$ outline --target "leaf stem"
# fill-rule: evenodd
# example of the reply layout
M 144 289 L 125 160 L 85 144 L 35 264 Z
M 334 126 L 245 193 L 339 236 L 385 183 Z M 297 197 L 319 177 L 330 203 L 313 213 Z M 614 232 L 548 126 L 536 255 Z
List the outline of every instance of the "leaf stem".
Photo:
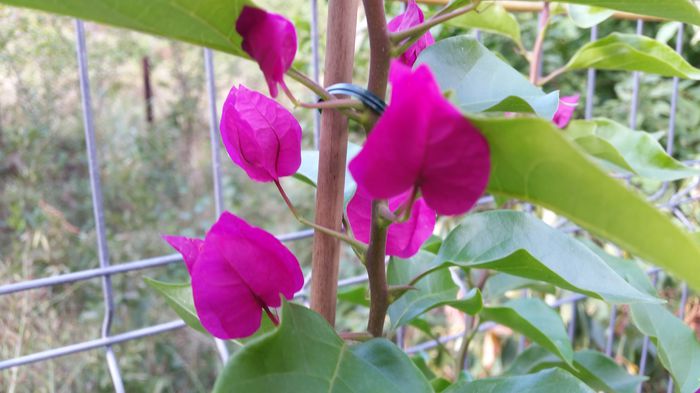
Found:
M 325 234 L 347 243 L 353 247 L 362 250 L 366 250 L 366 245 L 363 243 L 345 234 L 317 224 L 303 217 L 300 214 L 289 198 L 278 180 L 275 180 L 274 182 L 287 206 L 297 221 L 303 224 L 311 227 Z
M 332 101 L 337 100 L 329 93 L 321 86 L 315 82 L 303 73 L 291 67 L 287 72 L 287 75 L 306 87 L 313 92 L 324 101 Z M 366 120 L 365 116 L 348 108 L 336 108 L 344 115 L 348 118 L 353 120 L 361 124 L 365 124 Z M 299 105 L 295 98 L 293 101 L 296 107 Z M 299 106 L 305 107 L 306 107 L 304 103 Z M 290 96 L 291 92 L 287 95 Z M 284 84 L 282 88 L 285 88 Z
M 265 312 L 269 318 L 275 326 L 279 326 L 280 320 L 279 322 L 279 318 L 275 315 L 271 311 L 267 305 L 264 305 L 263 308 Z
M 298 107 L 300 103 L 299 102 L 284 82 L 284 81 L 280 84 L 283 91 L 288 98 L 292 103 L 294 107 Z
M 563 66 L 550 73 L 550 74 L 538 80 L 537 83 L 538 86 L 542 86 L 550 82 L 554 79 L 558 77 L 563 74 L 569 70 L 567 66 Z
M 298 82 L 306 87 L 313 92 L 323 100 L 328 100 L 332 99 L 331 95 L 321 86 L 307 76 L 303 73 L 297 70 L 292 67 L 287 71 L 287 75 Z
M 461 345 L 458 352 L 457 359 L 457 370 L 455 370 L 457 375 L 465 368 L 468 351 L 470 345 L 479 329 L 478 328 L 480 324 L 478 316 L 472 317 L 467 317 L 465 323 L 465 327 L 470 324 L 472 325 L 470 329 L 465 329 L 465 330 Z
M 407 201 L 407 203 L 403 204 L 395 213 L 399 218 L 399 222 L 406 222 L 410 218 L 414 204 L 418 198 L 419 191 L 418 187 L 414 186 L 410 197 Z

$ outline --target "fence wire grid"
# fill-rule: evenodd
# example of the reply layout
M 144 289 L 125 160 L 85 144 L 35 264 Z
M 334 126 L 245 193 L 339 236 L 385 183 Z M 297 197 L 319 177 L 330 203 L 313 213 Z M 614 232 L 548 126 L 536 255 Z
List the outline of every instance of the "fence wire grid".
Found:
M 116 393 L 125 393 L 122 375 L 112 346 L 122 343 L 168 332 L 185 327 L 185 323 L 179 319 L 117 334 L 110 333 L 114 314 L 114 295 L 111 276 L 139 270 L 159 268 L 182 260 L 180 254 L 171 254 L 112 265 L 107 244 L 101 181 L 95 137 L 95 128 L 93 120 L 93 107 L 89 79 L 84 23 L 75 19 L 76 50 L 86 148 L 98 253 L 97 267 L 53 276 L 0 285 L 0 296 L 36 289 L 98 278 L 102 281 L 104 311 L 102 327 L 98 338 L 16 357 L 0 360 L 0 371 L 87 351 L 104 350 L 106 364 Z M 209 133 L 211 148 L 211 163 L 214 204 L 217 216 L 223 211 L 222 180 L 220 169 L 220 151 L 213 53 L 208 49 L 203 49 L 208 101 Z M 694 178 L 690 185 L 676 192 L 667 203 L 658 204 L 659 208 L 670 212 L 689 230 L 695 230 L 694 226 L 679 207 L 698 200 L 689 194 L 700 184 L 700 178 Z M 319 41 L 317 0 L 309 0 L 310 9 L 312 61 L 310 67 L 311 78 L 319 82 Z M 666 150 L 669 154 L 673 154 L 676 126 L 676 116 L 679 94 L 679 77 L 673 80 Z M 588 69 L 584 115 L 587 120 L 593 117 L 596 82 L 596 70 Z M 402 349 L 409 354 L 428 350 L 463 337 L 464 331 Z M 587 298 L 583 295 L 573 295 L 549 303 L 553 307 L 570 306 L 574 315 L 568 324 L 569 336 L 573 338 L 576 321 L 576 303 Z M 633 93 L 632 102 L 629 112 L 629 127 L 636 128 L 639 99 L 640 73 L 635 71 L 632 75 Z M 605 354 L 611 357 L 613 350 L 617 309 L 613 304 L 606 334 Z M 313 230 L 303 230 L 277 236 L 282 242 L 291 242 L 313 236 Z M 645 336 L 639 365 L 639 375 L 645 374 L 651 344 L 649 338 Z M 368 276 L 360 275 L 339 280 L 339 287 L 355 285 L 366 282 Z M 225 362 L 229 355 L 225 342 L 215 338 L 214 343 L 221 361 Z M 683 283 L 679 308 L 677 313 L 682 319 L 688 296 L 688 287 Z M 684 40 L 684 28 L 681 24 L 676 37 L 675 49 L 681 56 Z M 319 127 L 319 113 L 314 113 L 314 146 L 318 149 Z M 558 227 L 565 232 L 577 232 L 579 228 L 567 221 L 562 221 Z M 304 289 L 295 297 L 301 300 L 308 300 L 308 286 L 311 276 L 306 276 Z M 655 202 L 667 191 L 669 184 L 665 182 L 659 191 L 650 197 L 650 201 Z M 590 28 L 590 42 L 598 40 L 598 26 Z M 652 269 L 648 272 L 655 286 L 660 269 Z M 637 22 L 637 34 L 643 35 L 644 21 L 640 18 Z M 488 205 L 493 203 L 493 198 L 485 196 L 477 204 Z M 497 326 L 490 322 L 481 325 L 480 330 L 487 331 Z M 667 392 L 673 392 L 673 381 L 669 378 Z M 397 341 L 402 348 L 403 334 L 398 334 Z M 480 39 L 482 32 L 474 30 L 476 37 Z M 692 161 L 686 163 L 695 165 L 699 162 Z M 520 350 L 524 347 L 522 340 Z

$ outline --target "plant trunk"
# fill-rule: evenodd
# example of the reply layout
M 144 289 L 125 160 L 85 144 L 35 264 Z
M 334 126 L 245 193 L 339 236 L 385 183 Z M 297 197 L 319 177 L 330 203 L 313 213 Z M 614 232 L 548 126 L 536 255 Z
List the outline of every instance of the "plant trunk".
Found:
M 337 231 L 341 231 L 348 131 L 348 119 L 336 110 L 326 109 L 322 114 L 321 123 L 319 167 L 315 223 Z M 354 63 L 354 50 L 358 0 L 329 0 L 328 5 L 327 30 L 327 40 L 325 60 L 324 85 L 328 86 L 339 82 L 351 82 Z M 314 241 L 312 263 L 311 308 L 320 314 L 333 326 L 335 321 L 337 286 L 340 251 L 340 241 L 332 237 L 316 231 Z

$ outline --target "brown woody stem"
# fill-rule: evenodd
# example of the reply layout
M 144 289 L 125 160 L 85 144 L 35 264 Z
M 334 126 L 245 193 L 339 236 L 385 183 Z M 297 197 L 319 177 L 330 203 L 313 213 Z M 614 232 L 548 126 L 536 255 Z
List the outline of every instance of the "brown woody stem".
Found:
M 317 185 L 316 210 L 315 225 L 340 232 L 341 228 L 348 134 L 348 118 L 337 110 L 330 109 L 323 112 L 321 119 L 321 131 L 319 145 L 319 171 Z M 354 67 L 354 51 L 358 0 L 328 0 L 327 39 L 324 79 L 326 85 L 351 81 Z M 331 325 L 335 324 L 337 286 L 340 251 L 340 244 L 338 239 L 317 229 L 314 238 L 312 261 L 311 308 L 325 318 Z M 321 98 L 330 99 L 328 94 L 323 95 L 316 92 Z

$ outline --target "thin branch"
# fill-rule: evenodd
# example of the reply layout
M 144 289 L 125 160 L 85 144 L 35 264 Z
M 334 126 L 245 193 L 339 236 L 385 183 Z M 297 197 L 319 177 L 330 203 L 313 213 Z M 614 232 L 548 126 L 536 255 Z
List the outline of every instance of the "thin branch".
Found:
M 420 37 L 433 27 L 444 22 L 474 10 L 480 4 L 480 0 L 475 0 L 474 2 L 467 6 L 455 10 L 449 13 L 440 15 L 438 14 L 420 24 L 406 30 L 389 34 L 392 43 L 397 44 L 407 39 L 415 37 Z
M 460 373 L 465 368 L 468 351 L 470 345 L 479 329 L 478 328 L 479 324 L 479 320 L 478 316 L 474 316 L 466 319 L 465 326 L 471 322 L 471 329 L 466 329 L 463 338 L 457 357 L 457 367 L 456 374 Z
M 347 243 L 353 247 L 362 250 L 366 250 L 366 245 L 363 243 L 345 234 L 323 226 L 316 224 L 300 215 L 300 214 L 289 198 L 278 180 L 275 180 L 274 182 L 287 206 L 295 218 L 301 223 L 311 227 L 323 233 L 336 238 Z
M 383 335 L 383 329 L 390 300 L 387 282 L 385 261 L 388 226 L 382 225 L 382 221 L 379 215 L 379 210 L 381 206 L 386 204 L 386 201 L 376 200 L 372 204 L 372 220 L 370 232 L 370 241 L 366 256 L 366 265 L 370 290 L 370 309 L 368 323 L 368 332 L 374 336 L 379 337 Z
M 303 73 L 291 67 L 287 72 L 287 75 L 306 87 L 313 92 L 324 101 L 331 101 L 338 100 L 319 85 Z M 337 108 L 346 117 L 364 125 L 367 121 L 365 115 L 346 108 Z M 290 99 L 297 106 L 307 107 L 306 104 L 300 104 L 293 99 L 291 95 Z
M 557 69 L 548 75 L 538 80 L 537 83 L 538 86 L 542 86 L 550 82 L 556 78 L 567 72 L 568 70 L 567 66 L 563 66 L 563 67 Z
M 530 59 L 530 82 L 534 84 L 538 84 L 538 80 L 540 76 L 540 69 L 543 52 L 543 46 L 550 19 L 550 12 L 549 3 L 545 1 L 545 5 L 543 9 L 541 19 L 539 25 L 539 29 Z
M 307 76 L 303 73 L 293 68 L 291 68 L 287 71 L 287 75 L 312 91 L 323 100 L 331 100 L 332 96 L 321 86 Z

